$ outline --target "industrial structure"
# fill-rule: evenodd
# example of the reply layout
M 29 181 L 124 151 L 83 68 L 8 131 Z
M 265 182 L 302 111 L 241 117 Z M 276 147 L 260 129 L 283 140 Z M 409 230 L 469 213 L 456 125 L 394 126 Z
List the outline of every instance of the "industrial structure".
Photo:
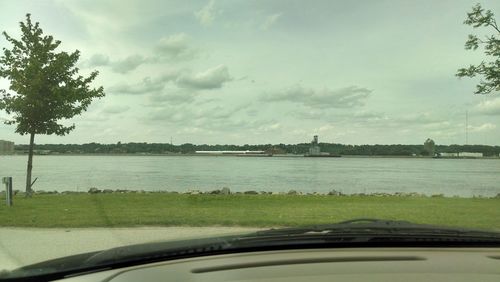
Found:
M 311 144 L 309 150 L 309 155 L 313 156 L 314 155 L 321 155 L 321 151 L 319 145 L 318 139 L 318 135 L 314 135 L 313 140 L 312 139 Z
M 309 148 L 309 152 L 303 156 L 308 157 L 340 157 L 340 155 L 328 153 L 326 152 L 321 152 L 321 148 L 320 150 L 318 135 L 314 135 Z
M 14 152 L 14 142 L 2 140 L 0 140 L 0 154 L 13 154 Z

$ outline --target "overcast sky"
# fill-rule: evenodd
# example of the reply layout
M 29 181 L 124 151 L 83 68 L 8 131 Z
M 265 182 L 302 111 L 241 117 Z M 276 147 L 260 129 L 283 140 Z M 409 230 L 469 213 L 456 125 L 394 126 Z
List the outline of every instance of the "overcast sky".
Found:
M 463 24 L 466 14 L 477 1 L 370 1 L 223 1 L 219 0 L 207 1 L 100 1 L 39 1 L 0 0 L 0 29 L 19 38 L 19 22 L 30 12 L 34 21 L 39 21 L 44 32 L 62 41 L 61 51 L 81 50 L 80 68 L 83 74 L 95 69 L 101 73 L 94 83 L 105 87 L 106 97 L 95 101 L 86 113 L 67 122 L 76 124 L 76 129 L 67 136 L 36 136 L 36 143 L 73 143 L 160 142 L 221 144 L 290 143 L 308 142 L 317 133 L 322 142 L 357 144 L 422 144 L 426 138 L 432 138 L 439 144 L 465 144 L 465 112 L 469 111 L 469 143 L 500 145 L 500 94 L 496 93 L 486 96 L 474 95 L 476 80 L 455 78 L 456 69 L 485 59 L 481 51 L 465 51 L 464 44 L 468 34 L 474 32 L 472 28 Z M 28 137 L 14 134 L 15 127 L 1 124 L 0 138 L 28 144 Z M 491 9 L 500 20 L 500 1 L 481 1 L 484 8 Z M 8 81 L 0 79 L 0 88 L 8 89 Z M 10 47 L 2 36 L 0 47 Z M 5 112 L 0 112 L 0 119 L 8 118 Z

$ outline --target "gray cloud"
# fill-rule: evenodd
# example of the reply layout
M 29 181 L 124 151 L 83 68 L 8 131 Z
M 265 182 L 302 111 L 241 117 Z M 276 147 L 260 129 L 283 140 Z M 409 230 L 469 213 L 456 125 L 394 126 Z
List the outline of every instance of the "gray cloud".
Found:
M 432 114 L 427 112 L 421 112 L 423 113 L 418 113 L 406 114 L 402 115 L 397 118 L 397 121 L 402 123 L 403 124 L 421 124 L 438 123 L 443 122 L 443 120 L 435 115 Z
M 215 67 L 199 73 L 193 74 L 184 74 L 178 77 L 176 81 L 177 85 L 182 88 L 188 88 L 201 90 L 204 89 L 213 89 L 222 88 L 223 84 L 228 82 L 232 80 L 232 79 L 226 66 L 220 65 Z
M 385 118 L 385 116 L 384 114 L 380 112 L 368 111 L 358 111 L 360 112 L 355 112 L 353 115 L 353 117 L 360 119 L 381 119 Z
M 86 61 L 85 66 L 89 67 L 93 67 L 106 66 L 110 64 L 110 60 L 109 57 L 103 54 L 94 54 L 90 59 Z
M 496 98 L 488 100 L 481 102 L 475 106 L 473 110 L 478 113 L 486 115 L 500 115 L 500 97 L 496 97 Z
M 115 60 L 111 60 L 107 55 L 96 53 L 92 57 L 83 63 L 83 67 L 90 67 L 107 66 L 111 67 L 111 70 L 117 73 L 125 74 L 136 69 L 143 64 L 160 64 L 166 61 L 170 61 L 189 60 L 195 58 L 197 54 L 197 50 L 191 47 L 189 43 L 189 37 L 184 33 L 178 33 L 170 36 L 161 38 L 158 43 L 153 49 L 152 54 L 145 56 L 138 54 L 129 55 L 129 56 L 123 59 Z
M 181 130 L 176 131 L 180 133 L 197 134 L 201 133 L 208 134 L 213 134 L 228 133 L 233 134 L 240 131 L 244 130 L 247 134 L 250 133 L 254 135 L 267 134 L 271 132 L 276 133 L 282 133 L 282 125 L 274 120 L 268 120 L 264 119 L 256 120 L 232 119 L 225 119 L 217 123 L 211 122 L 204 120 L 197 121 L 196 123 L 184 125 Z
M 457 132 L 457 126 L 446 120 L 428 112 L 393 115 L 388 115 L 382 112 L 368 110 L 354 111 L 351 109 L 341 109 L 337 111 L 331 111 L 324 109 L 313 109 L 308 108 L 291 112 L 290 115 L 298 119 L 303 120 L 324 121 L 349 128 L 394 129 L 417 130 L 428 132 L 432 135 L 436 131 L 445 132 Z
M 165 122 L 177 125 L 197 127 L 201 129 L 210 130 L 225 131 L 239 127 L 242 128 L 256 128 L 265 124 L 254 119 L 247 120 L 235 117 L 240 112 L 248 107 L 248 104 L 243 104 L 228 108 L 229 107 L 214 106 L 207 108 L 194 109 L 184 105 L 178 105 L 170 104 L 148 113 L 146 119 L 152 122 Z
M 201 99 L 194 103 L 194 105 L 198 106 L 200 105 L 204 105 L 212 103 L 221 103 L 222 100 L 219 98 L 208 98 L 206 99 Z
M 278 123 L 272 119 L 251 119 L 233 118 L 231 119 L 222 119 L 217 122 L 213 122 L 210 120 L 205 120 L 202 122 L 197 124 L 198 127 L 216 131 L 225 131 L 225 132 L 237 130 L 239 131 L 244 130 L 248 130 L 262 132 L 267 132 L 273 130 L 274 133 L 280 128 L 275 126 Z
M 341 109 L 336 111 L 332 111 L 327 109 L 318 109 L 304 108 L 306 109 L 296 110 L 289 113 L 292 117 L 302 120 L 326 121 L 340 123 L 345 123 L 347 124 L 352 122 L 361 123 L 373 123 L 385 121 L 389 119 L 385 114 L 381 112 L 371 111 L 361 110 L 363 111 L 354 111 L 351 109 Z
M 196 50 L 190 47 L 189 42 L 189 38 L 186 34 L 182 33 L 178 33 L 167 37 L 162 38 L 157 45 L 154 50 L 156 55 L 158 59 L 163 59 L 161 58 L 180 60 L 186 60 L 194 58 L 196 54 Z
M 435 122 L 427 122 L 423 124 L 422 125 L 423 128 L 433 130 L 441 130 L 446 129 L 452 127 L 452 124 L 448 121 L 437 121 Z
M 210 109 L 204 116 L 213 119 L 218 119 L 216 120 L 224 119 L 228 119 L 232 117 L 235 114 L 239 112 L 244 109 L 248 108 L 251 105 L 247 104 L 242 104 L 228 109 L 227 107 L 223 107 L 219 105 L 216 106 Z
M 320 110 L 314 110 L 306 109 L 308 110 L 293 111 L 289 113 L 291 116 L 302 120 L 304 119 L 317 120 L 322 120 L 329 119 L 331 115 L 327 112 Z
M 483 124 L 475 126 L 473 125 L 469 125 L 469 132 L 485 132 L 490 131 L 496 129 L 496 125 L 491 123 L 483 123 Z
M 180 71 L 175 70 L 164 74 L 156 78 L 146 77 L 140 82 L 132 84 L 128 83 L 119 84 L 108 88 L 109 93 L 122 94 L 134 94 L 139 95 L 153 93 L 157 94 L 150 99 L 153 101 L 167 101 L 170 97 L 175 102 L 180 103 L 193 101 L 195 94 L 190 92 L 201 90 L 206 90 L 222 88 L 225 83 L 231 81 L 232 79 L 226 66 L 222 65 L 194 74 L 186 70 Z M 163 90 L 170 81 L 180 89 L 173 89 L 174 93 L 163 93 Z
M 195 17 L 196 17 L 202 26 L 210 26 L 213 22 L 214 21 L 216 12 L 215 7 L 215 1 L 211 0 L 202 8 L 198 11 L 194 12 Z
M 464 143 L 465 110 L 469 110 L 469 143 L 499 144 L 500 136 L 500 93 L 484 96 L 472 95 L 477 79 L 457 79 L 454 75 L 457 68 L 480 61 L 484 53 L 464 51 L 463 44 L 471 28 L 461 24 L 472 5 L 469 1 L 441 1 L 430 9 L 428 4 L 420 2 L 410 5 L 397 1 L 366 1 L 361 5 L 353 1 L 322 1 L 291 4 L 286 1 L 244 1 L 236 4 L 232 1 L 127 1 L 126 5 L 119 1 L 44 1 L 44 5 L 34 5 L 28 0 L 2 2 L 1 27 L 13 36 L 19 33 L 18 21 L 24 18 L 18 11 L 29 10 L 47 32 L 63 42 L 62 50 L 82 50 L 82 60 L 80 65 L 85 73 L 93 69 L 102 70 L 95 82 L 95 86 L 104 85 L 109 98 L 92 103 L 99 106 L 85 113 L 75 122 L 80 129 L 63 138 L 55 136 L 40 136 L 40 142 L 114 142 L 125 139 L 160 142 L 178 130 L 191 130 L 175 141 L 198 143 L 209 142 L 247 143 L 288 142 L 292 143 L 308 141 L 312 133 L 319 133 L 322 139 L 343 143 L 391 143 L 422 144 L 428 136 L 440 144 Z M 233 80 L 225 85 L 224 79 L 200 79 L 199 73 L 223 63 Z M 14 133 L 15 128 L 5 126 L 1 134 L 19 143 L 25 143 L 26 139 Z M 337 88 L 351 85 L 369 88 L 368 92 L 354 93 Z M 484 0 L 484 8 L 500 11 L 500 0 Z M 231 113 L 236 103 L 253 102 L 249 108 Z M 162 74 L 169 69 L 177 69 L 174 75 L 161 79 Z M 344 11 L 353 11 L 357 20 L 355 25 Z M 0 78 L 0 88 L 9 89 L 9 82 Z M 121 113 L 115 105 L 130 106 L 128 111 Z M 144 120 L 148 115 L 166 118 L 156 120 Z M 115 131 L 132 126 L 138 130 Z M 209 130 L 215 133 L 212 137 L 205 133 Z M 253 131 L 269 131 L 260 135 Z M 112 133 L 100 134 L 109 128 Z M 2 118 L 10 117 L 0 111 Z M 340 138 L 339 132 L 348 133 Z M 425 34 L 420 30 L 433 30 Z
M 172 77 L 168 75 L 167 75 L 152 79 L 149 77 L 145 77 L 141 82 L 134 84 L 128 84 L 128 83 L 116 85 L 108 88 L 109 93 L 122 94 L 134 94 L 139 95 L 146 94 L 154 92 L 158 92 L 162 90 L 169 81 L 172 80 Z
M 161 106 L 158 110 L 149 111 L 146 116 L 146 120 L 154 123 L 159 122 L 166 122 L 184 125 L 189 116 L 185 108 L 176 106 L 168 105 L 170 106 Z
M 172 93 L 167 93 L 169 92 L 165 91 L 161 93 L 156 93 L 152 94 L 149 98 L 149 103 L 144 106 L 151 107 L 164 107 L 165 104 L 174 105 L 188 104 L 194 102 L 196 96 L 196 92 L 178 91 L 172 91 Z
M 246 114 L 249 116 L 253 117 L 258 116 L 256 115 L 260 112 L 256 109 L 250 109 L 246 111 Z
M 108 114 L 118 114 L 123 113 L 129 110 L 130 108 L 129 106 L 111 105 L 112 106 L 108 106 L 103 109 L 102 112 Z
M 364 101 L 372 92 L 372 90 L 355 86 L 354 86 L 333 90 L 326 88 L 319 89 L 305 88 L 301 86 L 295 86 L 274 94 L 268 94 L 261 97 L 262 101 L 273 102 L 285 102 L 298 103 L 313 108 L 352 108 L 364 105 Z
M 425 113 L 408 114 L 389 116 L 384 115 L 379 118 L 362 119 L 354 120 L 352 126 L 363 128 L 367 126 L 373 129 L 389 129 L 410 130 L 422 132 L 426 132 L 430 136 L 451 136 L 462 130 L 462 125 L 451 122 L 448 120 L 432 114 L 424 112 Z M 350 125 L 348 121 L 345 125 Z
M 111 65 L 112 70 L 115 72 L 124 74 L 130 71 L 134 70 L 141 65 L 149 61 L 148 59 L 136 54 L 137 55 L 132 55 L 125 58 L 125 59 L 113 62 Z
M 261 26 L 261 29 L 266 30 L 268 30 L 272 25 L 276 23 L 278 19 L 282 16 L 282 13 L 274 13 L 276 14 L 269 15 Z

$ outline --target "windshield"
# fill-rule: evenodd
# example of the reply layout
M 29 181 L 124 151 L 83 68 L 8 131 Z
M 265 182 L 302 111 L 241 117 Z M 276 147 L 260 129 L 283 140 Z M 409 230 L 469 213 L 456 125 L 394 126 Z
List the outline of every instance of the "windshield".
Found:
M 500 1 L 326 1 L 158 1 L 152 0 L 130 1 L 31 1 L 9 0 L 0 2 L 0 97 L 0 200 L 0 270 L 8 270 L 56 258 L 146 242 L 239 234 L 275 228 L 333 223 L 360 218 L 399 220 L 431 225 L 500 231 L 500 26 Z

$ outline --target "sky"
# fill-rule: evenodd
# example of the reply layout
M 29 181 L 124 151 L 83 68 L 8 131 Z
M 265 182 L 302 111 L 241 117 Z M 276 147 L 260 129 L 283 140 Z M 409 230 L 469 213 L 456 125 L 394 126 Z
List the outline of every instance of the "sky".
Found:
M 473 95 L 478 79 L 456 78 L 457 69 L 487 59 L 481 50 L 471 51 L 463 49 L 469 33 L 492 34 L 487 30 L 476 30 L 462 23 L 476 1 L 447 0 L 433 1 L 329 1 L 221 1 L 161 1 L 145 0 L 135 1 L 65 0 L 39 1 L 0 0 L 0 29 L 18 39 L 20 35 L 19 22 L 24 20 L 26 13 L 32 13 L 32 20 L 39 22 L 44 32 L 62 41 L 59 50 L 71 52 L 77 49 L 81 52 L 79 66 L 81 74 L 87 75 L 94 70 L 100 71 L 92 86 L 103 86 L 107 96 L 93 102 L 86 113 L 62 123 L 76 125 L 76 129 L 66 136 L 36 136 L 35 142 L 40 144 L 142 142 L 213 144 L 237 144 L 298 143 L 309 142 L 316 133 L 321 142 L 352 144 L 422 144 L 429 137 L 439 144 L 465 144 L 466 112 L 468 112 L 468 144 L 500 145 L 500 94 Z M 15 134 L 15 126 L 0 124 L 0 138 L 23 144 L 29 143 L 29 137 Z M 481 1 L 482 6 L 493 11 L 500 20 L 500 1 Z M 9 81 L 0 78 L 0 89 L 9 89 Z M 2 36 L 0 47 L 11 48 Z M 9 119 L 8 115 L 0 110 L 0 120 Z

